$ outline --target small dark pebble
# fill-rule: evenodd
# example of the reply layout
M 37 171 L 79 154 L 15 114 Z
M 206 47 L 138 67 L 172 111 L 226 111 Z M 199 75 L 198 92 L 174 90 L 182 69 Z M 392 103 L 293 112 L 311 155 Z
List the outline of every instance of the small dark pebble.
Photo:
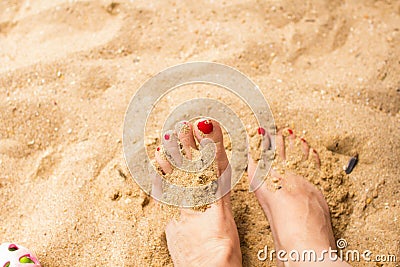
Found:
M 127 178 L 126 174 L 120 169 L 118 169 L 118 172 L 121 177 L 124 178 L 125 181 Z
M 355 156 L 350 159 L 346 168 L 345 172 L 346 174 L 350 174 L 352 172 L 358 161 L 358 154 L 355 155 Z
M 115 201 L 119 200 L 122 196 L 122 194 L 118 191 L 115 192 L 110 196 L 111 200 Z
M 150 198 L 147 196 L 146 195 L 141 204 L 142 208 L 146 207 L 150 202 Z

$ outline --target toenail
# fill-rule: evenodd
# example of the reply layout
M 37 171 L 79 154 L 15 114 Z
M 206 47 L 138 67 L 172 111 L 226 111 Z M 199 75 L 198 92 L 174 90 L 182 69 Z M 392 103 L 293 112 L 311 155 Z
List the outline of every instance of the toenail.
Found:
M 157 151 L 160 151 L 160 147 L 157 147 Z
M 317 154 L 317 151 L 314 149 L 312 149 L 313 153 Z
M 170 139 L 170 135 L 169 134 L 165 134 L 164 137 L 164 139 L 168 141 Z
M 259 127 L 257 131 L 259 133 L 257 134 L 264 135 L 265 135 L 266 132 L 264 128 L 260 127 Z
M 303 138 L 300 139 L 300 140 L 305 143 L 306 143 L 306 140 Z
M 198 129 L 205 134 L 208 134 L 212 132 L 213 130 L 213 125 L 211 121 L 209 120 L 202 120 L 204 121 L 200 121 L 197 125 Z
M 288 133 L 291 135 L 293 135 L 293 130 L 289 129 L 288 128 Z

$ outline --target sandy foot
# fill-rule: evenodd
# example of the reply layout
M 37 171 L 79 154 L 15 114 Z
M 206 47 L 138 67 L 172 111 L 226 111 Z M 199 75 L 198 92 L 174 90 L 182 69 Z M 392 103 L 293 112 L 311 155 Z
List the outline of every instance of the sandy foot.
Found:
M 175 219 L 171 220 L 166 228 L 166 235 L 168 247 L 175 266 L 241 266 L 242 262 L 239 239 L 236 225 L 233 216 L 230 198 L 230 192 L 203 211 L 188 209 L 181 209 L 179 222 Z M 217 166 L 217 171 L 216 175 L 220 176 L 228 167 L 229 162 L 223 144 L 223 135 L 220 126 L 216 121 L 203 119 L 195 122 L 193 126 L 190 122 L 185 122 L 177 125 L 177 131 L 170 131 L 164 134 L 164 150 L 175 159 L 179 157 L 179 145 L 185 153 L 185 157 L 192 159 L 191 149 L 197 149 L 194 136 L 200 144 L 207 138 L 211 139 L 216 145 L 215 161 Z M 156 159 L 165 174 L 172 173 L 173 168 L 163 153 L 162 149 L 156 149 Z
M 267 217 L 270 224 L 276 251 L 283 250 L 288 253 L 293 250 L 299 251 L 302 256 L 302 251 L 309 250 L 314 250 L 319 257 L 323 250 L 336 249 L 335 239 L 333 233 L 329 210 L 326 200 L 320 191 L 302 176 L 286 169 L 298 162 L 305 164 L 310 165 L 319 170 L 321 164 L 318 154 L 314 149 L 310 148 L 306 140 L 296 137 L 294 133 L 291 129 L 286 129 L 278 132 L 275 138 L 277 159 L 274 162 L 269 176 L 259 188 L 254 192 Z M 284 255 L 282 261 L 278 260 L 278 266 L 348 266 L 346 263 L 329 261 L 328 256 L 325 262 L 292 261 L 288 255 Z M 253 178 L 256 168 L 256 162 L 250 158 L 248 173 L 249 179 Z M 261 144 L 268 146 L 271 142 L 269 134 L 264 131 L 259 131 L 265 141 Z M 284 259 L 288 259 L 287 263 Z

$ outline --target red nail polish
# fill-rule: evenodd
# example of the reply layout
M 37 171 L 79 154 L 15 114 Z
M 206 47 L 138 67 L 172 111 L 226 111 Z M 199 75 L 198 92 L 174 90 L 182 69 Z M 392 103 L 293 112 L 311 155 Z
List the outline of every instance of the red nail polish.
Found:
M 170 139 L 170 135 L 169 134 L 165 134 L 164 137 L 164 139 L 168 141 Z
M 198 129 L 205 134 L 208 134 L 212 132 L 213 130 L 213 125 L 211 121 L 209 120 L 202 120 L 204 121 L 200 121 L 197 125 Z
M 187 125 L 189 123 L 187 121 L 183 121 L 183 124 Z
M 314 149 L 311 150 L 316 154 L 317 154 L 317 151 Z
M 294 132 L 290 129 L 288 129 L 289 134 L 292 135 L 293 133 Z
M 305 143 L 306 143 L 306 140 L 303 138 L 301 138 L 301 141 Z
M 266 132 L 264 128 L 260 127 L 259 127 L 257 131 L 259 133 L 257 134 L 264 135 L 265 135 Z
M 160 151 L 160 147 L 157 147 L 157 151 Z

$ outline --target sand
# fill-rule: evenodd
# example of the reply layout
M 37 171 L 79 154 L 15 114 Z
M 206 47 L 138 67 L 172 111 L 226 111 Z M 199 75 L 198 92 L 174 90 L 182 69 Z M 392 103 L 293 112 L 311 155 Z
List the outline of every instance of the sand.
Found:
M 44 266 L 173 266 L 166 247 L 164 226 L 172 215 L 169 208 L 158 204 L 143 193 L 133 180 L 124 161 L 121 142 L 124 114 L 132 96 L 146 80 L 166 67 L 189 61 L 203 60 L 228 64 L 249 76 L 260 88 L 269 102 L 278 127 L 291 127 L 323 155 L 321 161 L 335 159 L 334 171 L 340 172 L 354 153 L 359 153 L 359 162 L 351 174 L 343 176 L 347 189 L 341 203 L 346 210 L 334 220 L 336 238 L 345 238 L 349 249 L 370 250 L 375 254 L 395 254 L 400 258 L 399 230 L 400 192 L 399 150 L 400 146 L 400 3 L 396 1 L 295 1 L 219 1 L 132 1 L 128 2 L 94 1 L 9 1 L 0 1 L 0 200 L 0 242 L 12 241 L 34 249 Z M 243 177 L 233 191 L 232 198 L 234 213 L 241 241 L 244 266 L 268 266 L 274 264 L 257 260 L 257 250 L 273 246 L 269 225 Z M 154 150 L 159 142 L 161 124 L 175 103 L 187 97 L 183 90 L 162 101 L 149 128 Z M 199 91 L 195 94 L 224 100 L 226 105 L 236 105 L 237 99 L 224 91 Z M 355 262 L 352 266 L 396 266 L 395 263 L 377 263 Z M 246 122 L 251 120 L 251 112 L 243 110 L 239 113 Z M 334 183 L 324 194 L 338 195 Z

